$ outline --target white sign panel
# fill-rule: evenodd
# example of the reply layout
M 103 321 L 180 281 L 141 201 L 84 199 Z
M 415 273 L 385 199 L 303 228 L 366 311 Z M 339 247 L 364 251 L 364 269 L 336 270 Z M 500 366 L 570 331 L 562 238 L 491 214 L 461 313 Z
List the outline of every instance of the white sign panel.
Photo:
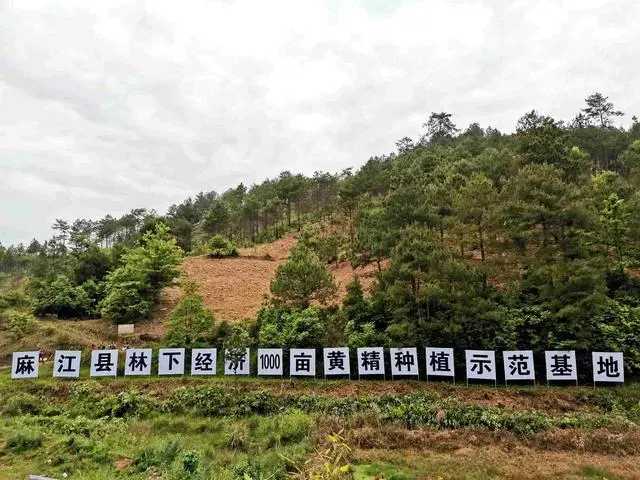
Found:
M 111 376 L 115 377 L 117 375 L 118 353 L 118 349 L 113 349 L 109 350 L 92 350 L 91 356 L 90 377 L 107 377 Z
M 165 348 L 159 350 L 158 365 L 158 375 L 184 375 L 185 365 L 185 348 Z
M 496 373 L 495 352 L 488 350 L 466 350 L 466 363 L 467 379 L 490 380 L 496 380 Z
M 119 325 L 118 326 L 118 335 L 122 335 L 133 334 L 134 332 L 134 324 L 121 324 Z
M 236 357 L 231 350 L 225 350 L 224 356 L 225 362 L 225 369 L 224 371 L 225 375 L 250 375 L 250 351 L 248 347 L 244 351 L 244 355 L 240 355 Z
M 577 380 L 577 366 L 576 362 L 575 351 L 545 351 L 546 369 L 546 374 L 547 380 Z
M 61 378 L 78 378 L 80 375 L 81 351 L 63 351 L 57 350 L 54 355 L 53 376 Z
M 126 350 L 125 359 L 125 376 L 149 376 L 151 373 L 152 349 L 144 349 L 130 348 Z
M 533 353 L 530 349 L 523 351 L 503 351 L 503 357 L 505 377 L 505 381 L 514 380 L 535 380 Z
M 442 376 L 455 377 L 454 362 L 454 353 L 452 348 L 446 348 L 426 347 L 426 354 L 427 376 Z
M 258 376 L 283 376 L 283 350 L 275 348 L 273 349 L 258 349 L 258 357 L 257 361 L 258 367 Z
M 340 347 L 336 348 L 323 348 L 324 364 L 324 376 L 339 375 L 350 375 L 350 363 L 349 348 L 345 347 Z
M 615 382 L 624 383 L 624 377 L 623 352 L 592 352 L 593 374 L 594 382 Z
M 383 347 L 365 347 L 357 349 L 358 367 L 358 375 L 385 375 L 384 356 L 384 352 Z
M 409 375 L 418 376 L 419 374 L 417 350 L 414 346 L 407 348 L 390 348 L 391 373 L 393 376 L 398 375 Z
M 216 375 L 217 350 L 214 348 L 198 348 L 191 350 L 191 375 Z
M 316 370 L 316 353 L 315 349 L 290 349 L 290 376 L 315 376 Z
M 12 363 L 11 378 L 15 379 L 36 378 L 38 377 L 39 367 L 39 361 L 40 351 L 28 351 L 26 352 L 14 352 L 12 358 Z

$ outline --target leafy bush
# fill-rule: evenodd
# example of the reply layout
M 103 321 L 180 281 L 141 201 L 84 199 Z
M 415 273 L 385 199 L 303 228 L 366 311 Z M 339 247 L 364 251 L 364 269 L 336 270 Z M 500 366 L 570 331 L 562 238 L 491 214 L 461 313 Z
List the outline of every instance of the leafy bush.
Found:
M 28 306 L 29 302 L 28 298 L 22 290 L 12 290 L 0 294 L 0 310 L 7 308 L 23 308 Z
M 147 284 L 142 278 L 126 281 L 125 279 L 128 272 L 134 275 L 138 275 L 135 268 L 124 267 L 118 270 L 119 275 L 111 277 L 107 284 L 107 295 L 100 304 L 100 310 L 104 318 L 122 324 L 133 323 L 147 316 L 153 305 L 154 301 Z
M 73 253 L 72 275 L 71 276 L 75 284 L 81 285 L 89 280 L 99 282 L 103 280 L 112 266 L 112 259 L 108 253 L 95 245 L 90 245 L 85 248 L 77 251 Z
M 264 418 L 252 436 L 265 440 L 267 447 L 279 447 L 284 444 L 293 443 L 298 443 L 308 436 L 312 426 L 312 419 L 309 415 L 297 410 L 294 410 L 280 415 L 276 415 Z
M 5 443 L 4 449 L 16 453 L 20 453 L 39 448 L 42 444 L 43 439 L 41 432 L 26 428 L 8 436 Z
M 377 331 L 373 323 L 366 323 L 356 326 L 356 321 L 348 321 L 345 327 L 345 337 L 348 347 L 353 348 L 366 347 L 372 345 L 377 345 L 385 343 L 383 334 Z
M 66 275 L 61 275 L 55 278 L 43 280 L 35 278 L 29 284 L 29 293 L 32 300 L 32 306 L 36 314 L 41 315 L 51 314 L 63 318 L 82 317 L 90 314 L 92 301 L 82 286 L 75 285 Z
M 168 325 L 165 337 L 165 341 L 169 347 L 191 347 L 212 337 L 214 333 L 214 317 L 213 313 L 204 307 L 204 301 L 202 296 L 197 294 L 197 284 L 194 282 L 186 282 L 182 285 L 186 294 L 172 310 L 169 315 Z
M 154 230 L 145 233 L 138 246 L 121 257 L 122 265 L 113 271 L 107 276 L 106 295 L 100 304 L 101 312 L 104 318 L 111 320 L 115 323 L 129 323 L 137 321 L 147 316 L 160 289 L 168 284 L 179 275 L 179 271 L 176 267 L 181 261 L 183 257 L 183 252 L 176 244 L 176 240 L 169 234 L 168 229 L 164 224 L 158 223 Z
M 269 308 L 259 311 L 258 321 L 260 325 L 259 336 L 259 342 L 262 347 L 301 348 L 319 348 L 324 344 L 323 340 L 326 336 L 326 323 L 320 311 L 311 307 L 299 312 L 288 312 L 275 308 Z
M 8 310 L 0 314 L 2 320 L 2 324 L 8 331 L 10 336 L 15 340 L 20 340 L 28 333 L 32 332 L 36 327 L 36 320 L 32 314 L 15 310 Z
M 143 472 L 152 467 L 166 468 L 179 456 L 182 450 L 179 443 L 176 439 L 169 439 L 144 448 L 134 459 L 134 465 L 136 465 L 137 470 Z
M 239 255 L 238 251 L 231 241 L 230 241 L 223 236 L 218 234 L 210 238 L 204 245 L 204 249 L 208 256 L 213 258 L 234 257 Z
M 184 472 L 193 474 L 197 472 L 200 466 L 201 460 L 201 453 L 194 451 L 187 451 L 182 454 L 180 461 L 181 468 Z
M 26 414 L 33 415 L 38 414 L 42 407 L 42 401 L 36 396 L 29 393 L 19 392 L 8 396 L 0 405 L 0 414 L 8 416 L 17 416 Z

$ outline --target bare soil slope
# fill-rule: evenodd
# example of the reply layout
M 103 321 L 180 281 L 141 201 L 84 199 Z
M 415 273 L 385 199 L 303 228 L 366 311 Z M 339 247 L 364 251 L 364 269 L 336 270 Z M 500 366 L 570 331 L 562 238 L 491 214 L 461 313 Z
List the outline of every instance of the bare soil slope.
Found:
M 181 267 L 184 279 L 195 281 L 200 287 L 200 292 L 204 297 L 206 307 L 214 312 L 218 320 L 239 321 L 254 317 L 269 292 L 269 286 L 278 266 L 286 262 L 290 252 L 297 240 L 295 234 L 290 234 L 274 242 L 260 245 L 253 248 L 240 249 L 240 256 L 235 258 L 216 259 L 200 256 L 187 258 Z M 337 265 L 333 264 L 327 267 L 340 287 L 335 301 L 340 301 L 346 295 L 346 285 L 357 276 L 361 279 L 365 291 L 369 290 L 373 284 L 377 270 L 374 265 L 354 270 L 347 261 Z M 181 289 L 177 287 L 170 287 L 162 292 L 159 308 L 154 318 L 163 319 L 171 308 L 178 302 L 182 294 Z

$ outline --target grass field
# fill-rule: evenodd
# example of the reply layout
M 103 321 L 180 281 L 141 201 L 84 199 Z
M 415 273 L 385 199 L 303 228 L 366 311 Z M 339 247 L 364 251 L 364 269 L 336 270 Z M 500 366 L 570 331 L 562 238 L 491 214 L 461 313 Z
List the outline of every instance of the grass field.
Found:
M 74 479 L 227 479 L 330 478 L 383 479 L 587 478 L 612 479 L 640 478 L 640 387 L 634 385 L 612 389 L 566 388 L 510 388 L 470 387 L 418 382 L 264 380 L 252 378 L 170 379 L 152 378 L 62 381 L 48 379 L 51 366 L 45 366 L 38 381 L 10 381 L 7 370 L 0 372 L 0 479 L 25 479 L 29 473 Z M 343 477 L 323 474 L 327 461 L 333 468 L 344 467 Z M 347 446 L 330 435 L 340 432 Z

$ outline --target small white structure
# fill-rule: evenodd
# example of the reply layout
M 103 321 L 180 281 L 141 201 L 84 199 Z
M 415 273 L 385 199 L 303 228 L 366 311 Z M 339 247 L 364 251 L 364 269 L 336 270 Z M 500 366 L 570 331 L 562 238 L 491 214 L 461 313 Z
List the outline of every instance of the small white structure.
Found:
M 134 324 L 120 324 L 122 325 L 118 325 L 118 335 L 124 335 L 133 334 L 134 332 Z

